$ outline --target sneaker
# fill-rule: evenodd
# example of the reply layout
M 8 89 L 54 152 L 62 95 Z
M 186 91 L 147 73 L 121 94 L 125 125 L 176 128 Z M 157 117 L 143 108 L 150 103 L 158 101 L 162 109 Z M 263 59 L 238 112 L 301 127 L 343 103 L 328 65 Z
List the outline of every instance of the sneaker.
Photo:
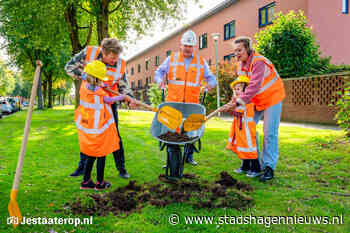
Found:
M 130 174 L 124 169 L 121 169 L 119 173 L 119 176 L 122 178 L 126 179 L 130 178 Z
M 79 168 L 77 168 L 74 172 L 69 175 L 71 177 L 76 177 L 80 176 L 84 174 L 84 170 Z
M 111 183 L 107 182 L 108 181 L 104 181 L 101 183 L 97 182 L 96 187 L 95 185 L 95 190 L 101 190 L 106 189 L 111 187 Z
M 238 174 L 247 174 L 248 172 L 248 170 L 244 170 L 240 168 L 236 169 L 233 171 Z
M 258 177 L 262 175 L 262 172 L 255 172 L 249 171 L 246 176 L 251 178 Z
M 188 163 L 189 163 L 194 166 L 197 166 L 199 164 L 195 161 L 193 160 L 189 160 L 185 162 Z
M 265 182 L 265 181 L 273 179 L 274 175 L 274 173 L 273 169 L 268 166 L 264 169 L 264 174 L 260 177 L 260 181 Z
M 90 180 L 85 182 L 83 181 L 81 184 L 80 190 L 81 189 L 94 189 L 96 185 L 95 184 L 91 179 Z

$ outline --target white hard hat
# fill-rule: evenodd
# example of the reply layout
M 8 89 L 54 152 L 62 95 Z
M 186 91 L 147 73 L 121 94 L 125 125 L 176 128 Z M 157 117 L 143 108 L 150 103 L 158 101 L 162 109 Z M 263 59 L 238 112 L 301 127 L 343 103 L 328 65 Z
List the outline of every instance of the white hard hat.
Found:
M 196 46 L 196 34 L 191 30 L 189 30 L 185 32 L 182 36 L 181 40 L 181 44 L 186 45 L 192 46 Z

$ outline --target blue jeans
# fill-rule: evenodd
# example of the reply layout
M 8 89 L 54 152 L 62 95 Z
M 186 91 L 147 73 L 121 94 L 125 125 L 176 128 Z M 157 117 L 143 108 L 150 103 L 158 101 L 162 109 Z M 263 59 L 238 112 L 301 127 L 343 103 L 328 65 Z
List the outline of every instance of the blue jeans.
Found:
M 258 136 L 258 131 L 256 136 L 257 146 L 259 157 L 260 162 L 261 161 L 262 165 L 262 169 L 265 169 L 267 165 L 274 170 L 277 164 L 279 154 L 278 145 L 278 131 L 280 122 L 282 106 L 282 102 L 280 102 L 262 111 L 258 111 L 255 109 L 254 121 L 255 121 L 257 125 L 263 114 L 264 115 L 263 134 L 264 132 L 263 141 L 263 146 L 262 155 L 259 149 Z

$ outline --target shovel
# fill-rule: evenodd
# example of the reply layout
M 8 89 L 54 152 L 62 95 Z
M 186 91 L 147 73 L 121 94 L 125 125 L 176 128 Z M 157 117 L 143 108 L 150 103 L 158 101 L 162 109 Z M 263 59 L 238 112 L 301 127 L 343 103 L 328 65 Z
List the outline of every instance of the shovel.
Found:
M 134 99 L 134 100 L 138 106 L 139 105 L 154 112 L 158 112 L 158 116 L 157 117 L 158 121 L 170 129 L 173 130 L 179 131 L 179 127 L 182 122 L 182 113 L 178 110 L 174 108 L 169 106 L 165 106 L 160 109 L 158 109 L 146 104 Z M 107 87 L 104 87 L 105 90 L 112 93 L 116 95 L 120 95 L 120 93 L 111 89 Z
M 40 69 L 42 65 L 41 61 L 38 60 L 36 63 L 36 67 L 33 84 L 32 89 L 29 106 L 27 114 L 25 126 L 24 131 L 24 135 L 22 141 L 20 153 L 18 159 L 16 171 L 10 196 L 10 201 L 8 205 L 8 210 L 10 215 L 10 219 L 13 226 L 15 228 L 20 224 L 22 220 L 22 216 L 16 199 L 18 191 L 20 180 L 26 149 L 30 127 L 32 116 L 32 112 L 37 89 L 40 75 Z
M 202 127 L 203 123 L 204 123 L 210 119 L 218 113 L 224 106 L 222 106 L 211 113 L 207 116 L 205 116 L 202 114 L 192 114 L 184 121 L 183 130 L 187 132 L 191 131 L 198 130 Z

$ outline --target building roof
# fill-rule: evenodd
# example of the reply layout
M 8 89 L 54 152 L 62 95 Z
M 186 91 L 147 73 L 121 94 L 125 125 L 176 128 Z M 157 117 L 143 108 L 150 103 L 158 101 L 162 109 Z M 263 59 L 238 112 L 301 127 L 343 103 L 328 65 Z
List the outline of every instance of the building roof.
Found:
M 208 11 L 197 18 L 193 20 L 181 28 L 176 30 L 168 35 L 164 38 L 159 41 L 158 41 L 149 47 L 141 51 L 130 58 L 126 60 L 128 62 L 151 50 L 155 47 L 180 33 L 181 33 L 193 26 L 212 16 L 225 9 L 240 0 L 226 0 L 224 1 Z

